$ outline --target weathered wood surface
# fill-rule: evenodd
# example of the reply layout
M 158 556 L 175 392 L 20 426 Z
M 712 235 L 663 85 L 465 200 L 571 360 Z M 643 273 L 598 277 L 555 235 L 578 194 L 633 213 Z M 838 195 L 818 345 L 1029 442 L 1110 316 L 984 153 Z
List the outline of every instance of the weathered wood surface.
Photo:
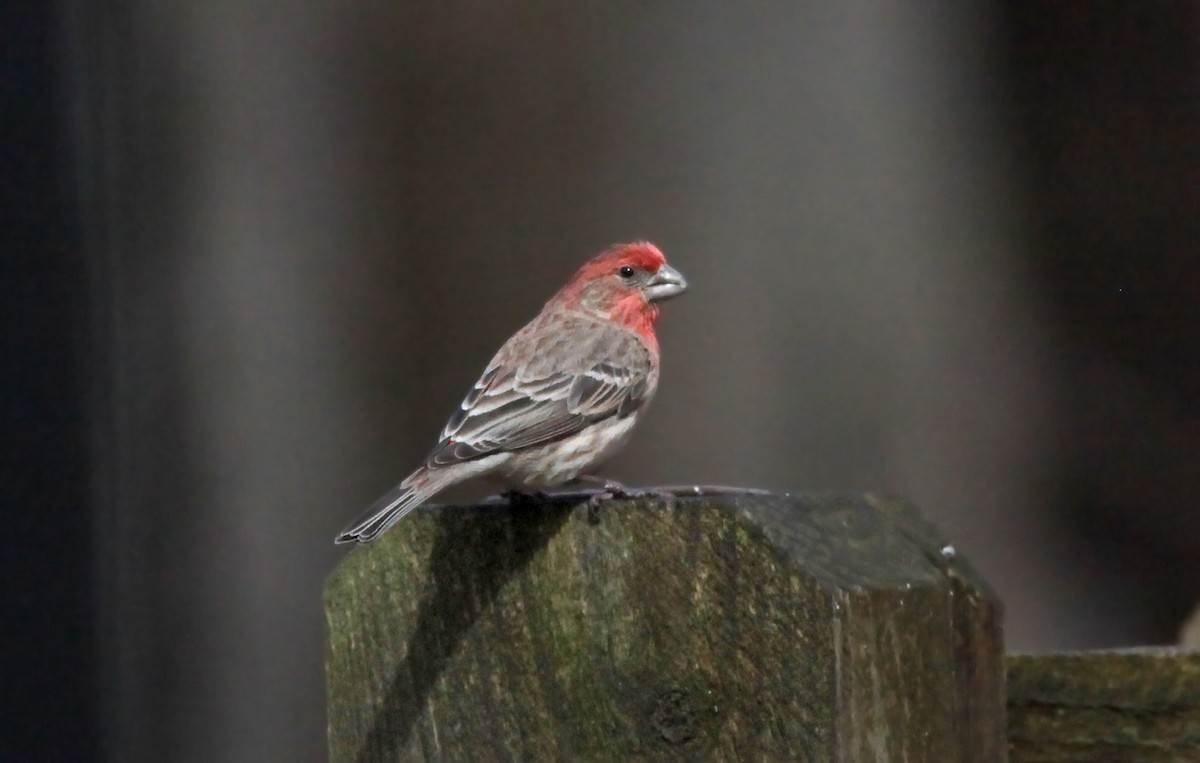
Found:
M 419 761 L 628 761 L 637 760 L 922 761 L 987 763 L 1005 756 L 1005 716 L 1000 609 L 993 595 L 931 525 L 902 501 L 871 496 L 739 496 L 607 502 L 598 525 L 588 523 L 582 506 L 550 504 L 418 509 L 375 544 L 350 552 L 327 583 L 329 738 L 332 762 Z
M 1017 656 L 1008 658 L 1010 763 L 1178 763 L 1200 761 L 1200 652 L 1169 648 L 1145 648 L 1119 651 Z

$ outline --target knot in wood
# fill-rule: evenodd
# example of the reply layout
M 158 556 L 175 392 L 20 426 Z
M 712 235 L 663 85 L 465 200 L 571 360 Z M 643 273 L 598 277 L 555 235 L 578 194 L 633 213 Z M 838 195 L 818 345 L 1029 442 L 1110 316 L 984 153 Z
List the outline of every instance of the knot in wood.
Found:
M 695 715 L 689 695 L 684 690 L 672 689 L 662 693 L 656 698 L 654 708 L 651 714 L 651 720 L 655 729 L 664 740 L 672 744 L 680 744 L 692 738 L 695 734 Z

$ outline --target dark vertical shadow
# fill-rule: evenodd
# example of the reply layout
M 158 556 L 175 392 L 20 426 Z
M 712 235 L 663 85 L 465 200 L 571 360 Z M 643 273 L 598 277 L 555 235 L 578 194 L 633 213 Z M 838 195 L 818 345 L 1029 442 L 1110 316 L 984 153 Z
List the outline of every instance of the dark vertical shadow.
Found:
M 431 690 L 482 611 L 490 607 L 500 591 L 513 579 L 565 524 L 578 500 L 565 498 L 523 506 L 516 510 L 493 508 L 448 509 L 440 511 L 438 535 L 430 557 L 431 593 L 421 602 L 417 622 L 404 660 L 398 669 L 357 758 L 358 763 L 390 763 L 409 743 Z
M 95 635 L 93 627 L 92 535 L 87 500 L 88 472 L 80 340 L 86 313 L 84 263 L 78 251 L 78 224 L 63 138 L 66 108 L 61 90 L 57 3 L 29 0 L 0 4 L 0 199 L 0 348 L 5 360 L 0 376 L 0 501 L 4 514 L 4 529 L 0 537 L 0 577 L 3 581 L 4 620 L 0 628 L 0 760 L 92 760 L 99 750 L 95 694 Z
M 99 703 L 96 710 L 105 754 L 115 760 L 162 760 L 178 754 L 179 722 L 197 706 L 179 688 L 188 684 L 187 672 L 200 669 L 187 649 L 196 641 L 193 582 L 178 574 L 179 563 L 196 543 L 195 525 L 205 508 L 183 425 L 187 407 L 180 348 L 178 273 L 196 253 L 181 244 L 180 226 L 188 225 L 187 209 L 197 105 L 169 28 L 148 30 L 136 6 L 73 0 L 64 3 L 61 54 L 69 81 L 70 135 L 81 222 L 80 256 L 85 262 L 87 313 L 85 371 L 78 378 L 87 407 L 90 522 L 80 525 L 92 533 L 97 611 L 95 621 Z

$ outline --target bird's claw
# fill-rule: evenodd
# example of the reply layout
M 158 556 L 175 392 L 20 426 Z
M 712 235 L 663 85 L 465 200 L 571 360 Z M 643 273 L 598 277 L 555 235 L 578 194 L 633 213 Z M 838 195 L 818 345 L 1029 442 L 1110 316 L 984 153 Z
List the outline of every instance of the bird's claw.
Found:
M 630 488 L 612 481 L 606 481 L 606 488 L 594 493 L 587 499 L 587 517 L 590 524 L 598 524 L 600 520 L 599 512 L 603 502 L 609 500 L 634 500 L 642 498 L 649 498 L 661 500 L 671 509 L 675 508 L 677 495 L 673 492 L 657 488 Z
M 614 497 L 610 492 L 601 491 L 593 494 L 586 500 L 586 509 L 587 523 L 595 525 L 600 523 L 600 507 L 603 501 Z

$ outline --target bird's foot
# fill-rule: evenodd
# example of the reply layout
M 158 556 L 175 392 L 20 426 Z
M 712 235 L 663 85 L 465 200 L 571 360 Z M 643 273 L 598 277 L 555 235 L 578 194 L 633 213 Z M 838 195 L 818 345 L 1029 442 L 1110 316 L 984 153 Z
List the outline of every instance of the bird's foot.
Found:
M 621 483 L 614 480 L 587 475 L 582 475 L 575 482 L 585 482 L 600 485 L 600 489 L 588 497 L 587 504 L 587 517 L 590 524 L 598 524 L 600 520 L 599 512 L 602 503 L 610 499 L 627 500 L 642 498 L 652 498 L 663 500 L 670 508 L 674 508 L 676 497 L 674 492 L 660 488 L 630 488 Z
M 579 475 L 571 481 L 570 485 L 588 485 L 593 486 L 603 492 L 615 494 L 622 493 L 627 490 L 626 486 L 619 482 L 611 479 L 593 475 Z
M 672 510 L 675 506 L 677 497 L 676 493 L 670 490 L 659 487 L 649 487 L 645 488 L 622 488 L 614 492 L 613 497 L 620 499 L 639 499 L 646 498 L 663 501 Z

